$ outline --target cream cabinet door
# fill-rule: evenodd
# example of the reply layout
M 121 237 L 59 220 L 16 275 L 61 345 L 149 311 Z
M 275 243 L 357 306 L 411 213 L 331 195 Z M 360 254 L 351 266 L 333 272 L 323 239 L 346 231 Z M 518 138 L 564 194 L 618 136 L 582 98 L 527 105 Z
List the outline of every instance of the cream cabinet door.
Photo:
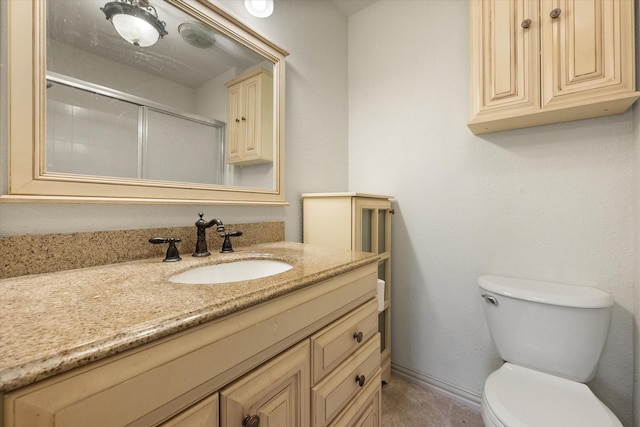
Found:
M 540 12 L 542 33 L 543 81 L 543 107 L 553 107 L 568 103 L 580 103 L 589 98 L 600 96 L 609 96 L 617 92 L 634 91 L 633 36 L 633 0 L 541 0 Z
M 261 141 L 262 137 L 261 132 L 262 125 L 261 110 L 262 77 L 259 75 L 249 79 L 244 83 L 245 95 L 245 109 L 246 127 L 245 141 L 243 147 L 243 159 L 258 159 L 262 157 L 261 148 Z
M 472 21 L 472 44 L 471 77 L 473 90 L 471 99 L 472 107 L 472 117 L 477 118 L 484 116 L 498 116 L 507 112 L 512 115 L 538 111 L 540 107 L 539 27 L 537 2 L 526 0 L 472 0 L 470 4 Z
M 305 340 L 293 348 L 278 356 L 235 382 L 220 392 L 220 427 L 254 426 L 267 427 L 292 427 L 309 425 L 310 356 L 309 341 Z
M 227 132 L 227 146 L 226 159 L 227 163 L 233 163 L 241 160 L 240 145 L 241 140 L 244 139 L 243 132 L 245 128 L 241 120 L 242 114 L 242 107 L 241 88 L 242 84 L 238 83 L 228 89 L 228 108 L 229 114 Z

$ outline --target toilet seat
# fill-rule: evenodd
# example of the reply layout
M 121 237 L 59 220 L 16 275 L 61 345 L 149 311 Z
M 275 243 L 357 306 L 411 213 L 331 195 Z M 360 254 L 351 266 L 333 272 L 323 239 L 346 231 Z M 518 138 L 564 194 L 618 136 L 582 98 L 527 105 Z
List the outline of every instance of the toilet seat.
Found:
M 516 427 L 623 427 L 616 417 L 593 393 L 585 384 L 580 383 L 508 363 L 505 363 L 501 368 L 491 374 L 486 381 L 483 399 L 483 410 L 490 412 L 486 414 L 497 426 Z

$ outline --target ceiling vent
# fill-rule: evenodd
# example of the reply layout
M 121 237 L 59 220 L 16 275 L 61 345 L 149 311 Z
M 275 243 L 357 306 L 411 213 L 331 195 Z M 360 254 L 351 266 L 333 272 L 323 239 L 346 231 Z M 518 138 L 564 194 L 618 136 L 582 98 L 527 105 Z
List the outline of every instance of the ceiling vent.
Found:
M 187 22 L 179 25 L 178 27 L 178 31 L 181 37 L 190 45 L 199 48 L 204 49 L 212 47 L 215 42 L 214 34 L 208 28 L 201 24 L 196 22 Z

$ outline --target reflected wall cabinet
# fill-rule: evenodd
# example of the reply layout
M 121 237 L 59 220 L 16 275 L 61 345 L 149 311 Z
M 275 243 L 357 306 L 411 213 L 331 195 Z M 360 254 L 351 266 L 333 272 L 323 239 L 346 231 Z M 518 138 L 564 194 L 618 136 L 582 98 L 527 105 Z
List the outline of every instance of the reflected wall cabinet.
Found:
M 303 239 L 305 243 L 320 244 L 337 248 L 377 253 L 381 256 L 378 265 L 378 278 L 385 281 L 383 308 L 379 313 L 379 329 L 381 340 L 382 380 L 388 382 L 390 378 L 391 350 L 391 319 L 390 306 L 392 285 L 391 280 L 391 216 L 394 212 L 391 208 L 391 196 L 347 192 L 343 193 L 303 193 Z
M 262 67 L 244 74 L 227 83 L 228 97 L 228 126 L 226 163 L 242 166 L 273 162 L 274 149 L 273 120 L 273 86 L 271 74 Z
M 471 119 L 467 124 L 474 134 L 479 134 L 616 114 L 626 111 L 640 95 L 635 89 L 634 32 L 634 2 L 629 0 L 470 0 L 471 34 Z

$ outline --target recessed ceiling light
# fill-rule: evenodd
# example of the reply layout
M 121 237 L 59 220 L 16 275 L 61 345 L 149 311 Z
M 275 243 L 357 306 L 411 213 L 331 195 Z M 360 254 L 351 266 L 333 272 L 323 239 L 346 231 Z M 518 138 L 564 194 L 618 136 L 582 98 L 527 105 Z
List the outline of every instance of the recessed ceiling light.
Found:
M 245 0 L 245 7 L 250 14 L 257 17 L 264 18 L 269 16 L 273 13 L 274 5 L 273 0 Z

